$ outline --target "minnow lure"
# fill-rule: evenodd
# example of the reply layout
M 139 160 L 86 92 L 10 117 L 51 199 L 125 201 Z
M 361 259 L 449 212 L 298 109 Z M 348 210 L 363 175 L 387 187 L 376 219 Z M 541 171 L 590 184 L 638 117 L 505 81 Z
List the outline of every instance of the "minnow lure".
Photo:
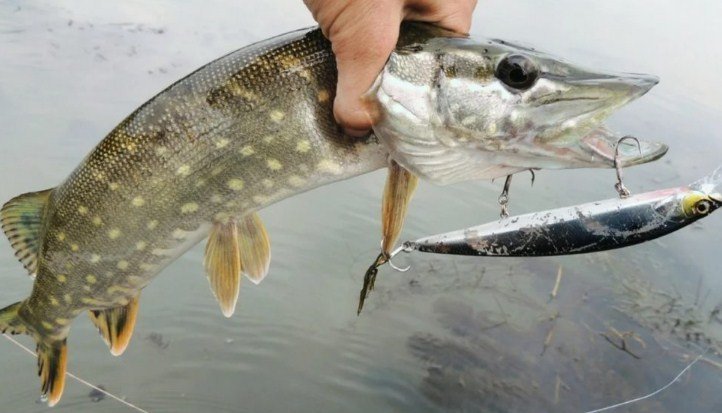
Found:
M 461 230 L 435 235 L 404 243 L 392 256 L 401 251 L 415 251 L 445 254 L 497 257 L 530 257 L 566 255 L 602 251 L 625 247 L 658 238 L 683 228 L 707 216 L 722 206 L 722 194 L 713 190 L 722 180 L 721 168 L 707 177 L 688 186 L 653 191 L 630 196 L 510 217 L 494 222 Z

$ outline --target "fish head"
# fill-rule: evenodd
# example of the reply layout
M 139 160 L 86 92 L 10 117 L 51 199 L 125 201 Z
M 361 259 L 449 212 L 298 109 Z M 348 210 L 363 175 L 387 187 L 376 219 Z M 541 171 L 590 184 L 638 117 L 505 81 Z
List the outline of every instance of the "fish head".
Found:
M 425 179 L 441 184 L 480 178 L 494 178 L 515 171 L 544 168 L 612 167 L 618 136 L 602 126 L 602 122 L 617 109 L 649 91 L 659 81 L 655 76 L 636 74 L 618 74 L 589 70 L 531 48 L 499 40 L 474 40 L 469 38 L 436 36 L 397 47 L 369 93 L 374 106 L 374 132 L 390 149 L 391 156 L 405 167 Z M 620 148 L 619 159 L 623 166 L 651 161 L 663 155 L 667 148 L 664 144 L 642 142 L 639 149 L 628 145 Z

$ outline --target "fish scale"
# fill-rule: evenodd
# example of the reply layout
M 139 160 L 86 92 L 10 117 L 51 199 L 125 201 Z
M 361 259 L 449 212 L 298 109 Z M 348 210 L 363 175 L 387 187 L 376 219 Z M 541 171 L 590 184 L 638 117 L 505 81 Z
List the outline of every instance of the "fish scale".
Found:
M 108 307 L 119 303 L 120 295 L 102 293 L 112 286 L 125 283 L 129 273 L 147 280 L 158 271 L 140 269 L 138 265 L 145 263 L 159 269 L 206 236 L 208 231 L 197 231 L 220 213 L 239 217 L 308 187 L 289 184 L 288 177 L 292 174 L 308 184 L 319 185 L 327 181 L 348 177 L 329 172 L 317 173 L 317 164 L 324 159 L 340 166 L 349 159 L 355 163 L 361 155 L 381 158 L 341 136 L 330 114 L 331 99 L 326 100 L 325 118 L 319 118 L 313 109 L 319 104 L 314 90 L 331 90 L 336 78 L 323 78 L 333 60 L 317 58 L 320 49 L 327 51 L 326 41 L 316 32 L 305 31 L 273 40 L 262 48 L 267 53 L 259 58 L 256 51 L 240 51 L 229 55 L 172 86 L 122 122 L 54 192 L 50 206 L 56 213 L 48 221 L 49 230 L 41 252 L 54 251 L 54 259 L 40 261 L 39 283 L 59 273 L 67 273 L 66 289 L 82 299 L 83 286 L 87 285 L 87 274 L 98 278 L 91 296 Z M 72 272 L 64 266 L 69 262 L 57 251 L 66 251 L 75 241 L 81 251 L 101 256 L 100 262 L 73 264 Z M 335 140 L 319 134 L 315 125 L 304 122 L 308 118 L 334 125 L 323 129 L 336 131 Z M 300 152 L 294 149 L 300 138 L 314 139 L 312 151 Z M 253 94 L 253 116 L 247 116 L 247 94 Z M 284 65 L 287 56 L 294 56 L 293 67 L 302 67 L 307 74 Z M 260 86 L 276 86 L 263 90 L 246 79 L 265 78 Z M 37 308 L 48 309 L 56 316 L 63 310 L 38 303 Z M 30 303 L 45 300 L 45 292 L 31 295 Z M 273 180 L 274 188 L 268 189 L 262 183 L 263 178 Z M 152 231 L 147 224 L 158 217 L 163 217 Z M 120 257 L 131 264 L 125 269 L 118 269 Z M 147 243 L 143 251 L 134 251 L 138 242 Z M 187 213 L 180 212 L 184 205 L 197 209 Z M 83 216 L 77 212 L 82 205 L 89 209 Z M 240 190 L 228 187 L 235 178 Z M 93 217 L 101 217 L 102 223 L 94 226 Z M 311 65 L 303 61 L 306 55 L 311 55 Z M 238 87 L 246 94 L 236 98 Z M 152 252 L 158 249 L 164 251 L 160 257 Z M 289 90 L 295 95 L 292 99 L 286 94 Z M 58 234 L 64 234 L 63 241 L 58 240 Z M 306 87 L 311 80 L 315 87 Z M 221 201 L 208 203 L 212 198 Z M 186 139 L 177 139 L 179 133 Z
M 523 53 L 540 65 L 552 63 L 567 73 L 577 73 L 576 69 L 550 57 L 505 43 L 477 42 L 428 24 L 404 23 L 397 48 L 366 99 L 375 117 L 374 133 L 357 139 L 344 134 L 332 115 L 337 75 L 331 45 L 317 28 L 299 30 L 248 46 L 211 62 L 160 92 L 115 127 L 57 188 L 15 197 L 0 210 L 0 222 L 20 260 L 36 278 L 30 298 L 0 310 L 0 332 L 31 334 L 37 343 L 42 392 L 53 406 L 62 396 L 67 355 L 66 342 L 72 319 L 86 311 L 115 356 L 123 353 L 133 333 L 141 290 L 166 266 L 208 236 L 204 265 L 212 291 L 227 317 L 235 310 L 241 274 L 258 284 L 268 273 L 270 242 L 257 211 L 284 198 L 330 183 L 389 166 L 389 173 L 382 202 L 383 250 L 377 261 L 383 261 L 398 238 L 418 176 L 433 181 L 474 177 L 494 177 L 529 168 L 550 167 L 613 166 L 603 155 L 614 134 L 597 131 L 591 156 L 585 136 L 607 113 L 649 90 L 654 79 L 636 76 L 594 83 L 587 78 L 577 84 L 559 74 L 526 90 L 513 90 L 493 71 L 512 53 Z M 599 114 L 594 109 L 577 134 L 557 124 L 580 115 L 546 98 L 555 86 L 562 93 L 598 95 Z M 647 143 L 641 155 L 622 153 L 625 163 L 643 163 L 661 156 L 667 147 Z M 531 104 L 556 115 L 558 123 L 545 122 L 511 113 L 529 110 Z M 543 143 L 530 139 L 512 146 L 503 144 L 511 132 L 544 138 Z M 557 138 L 565 148 L 551 148 L 555 130 L 564 130 Z M 429 107 L 439 113 L 420 113 Z M 507 125 L 507 133 L 496 125 Z M 512 166 L 499 161 L 514 160 Z

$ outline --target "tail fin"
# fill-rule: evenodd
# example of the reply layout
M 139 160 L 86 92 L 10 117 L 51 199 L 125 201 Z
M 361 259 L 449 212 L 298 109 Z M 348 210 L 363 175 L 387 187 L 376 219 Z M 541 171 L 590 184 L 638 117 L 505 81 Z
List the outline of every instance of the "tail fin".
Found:
M 53 406 L 58 403 L 62 395 L 64 387 L 65 379 L 67 356 L 66 345 L 66 340 L 50 340 L 33 333 L 27 324 L 19 315 L 19 311 L 24 302 L 18 302 L 0 310 L 0 332 L 12 334 L 30 334 L 37 340 L 37 347 L 39 375 L 41 379 L 42 388 L 42 394 L 47 400 L 49 406 Z

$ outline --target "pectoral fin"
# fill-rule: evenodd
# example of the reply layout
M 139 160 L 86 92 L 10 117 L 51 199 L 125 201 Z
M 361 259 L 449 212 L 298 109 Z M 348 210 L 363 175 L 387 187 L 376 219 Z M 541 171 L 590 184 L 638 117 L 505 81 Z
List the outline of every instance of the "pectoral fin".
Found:
M 89 313 L 91 320 L 98 329 L 105 342 L 109 347 L 112 355 L 119 356 L 124 352 L 128 345 L 132 336 L 137 316 L 139 304 L 139 297 L 135 297 L 125 306 L 103 310 L 91 310 Z
M 238 235 L 240 250 L 241 267 L 244 275 L 255 284 L 259 284 L 264 279 L 268 272 L 271 257 L 270 250 L 270 241 L 264 226 L 258 214 L 253 213 L 244 217 L 238 224 Z
M 216 223 L 211 231 L 206 248 L 204 264 L 211 288 L 221 307 L 223 314 L 227 317 L 231 317 L 234 312 L 238 297 L 240 285 L 241 267 L 241 259 L 238 226 L 234 219 L 224 223 Z
M 388 170 L 388 175 L 382 201 L 382 252 L 388 255 L 391 251 L 396 243 L 403 226 L 409 203 L 417 186 L 418 181 L 417 177 L 391 159 Z

